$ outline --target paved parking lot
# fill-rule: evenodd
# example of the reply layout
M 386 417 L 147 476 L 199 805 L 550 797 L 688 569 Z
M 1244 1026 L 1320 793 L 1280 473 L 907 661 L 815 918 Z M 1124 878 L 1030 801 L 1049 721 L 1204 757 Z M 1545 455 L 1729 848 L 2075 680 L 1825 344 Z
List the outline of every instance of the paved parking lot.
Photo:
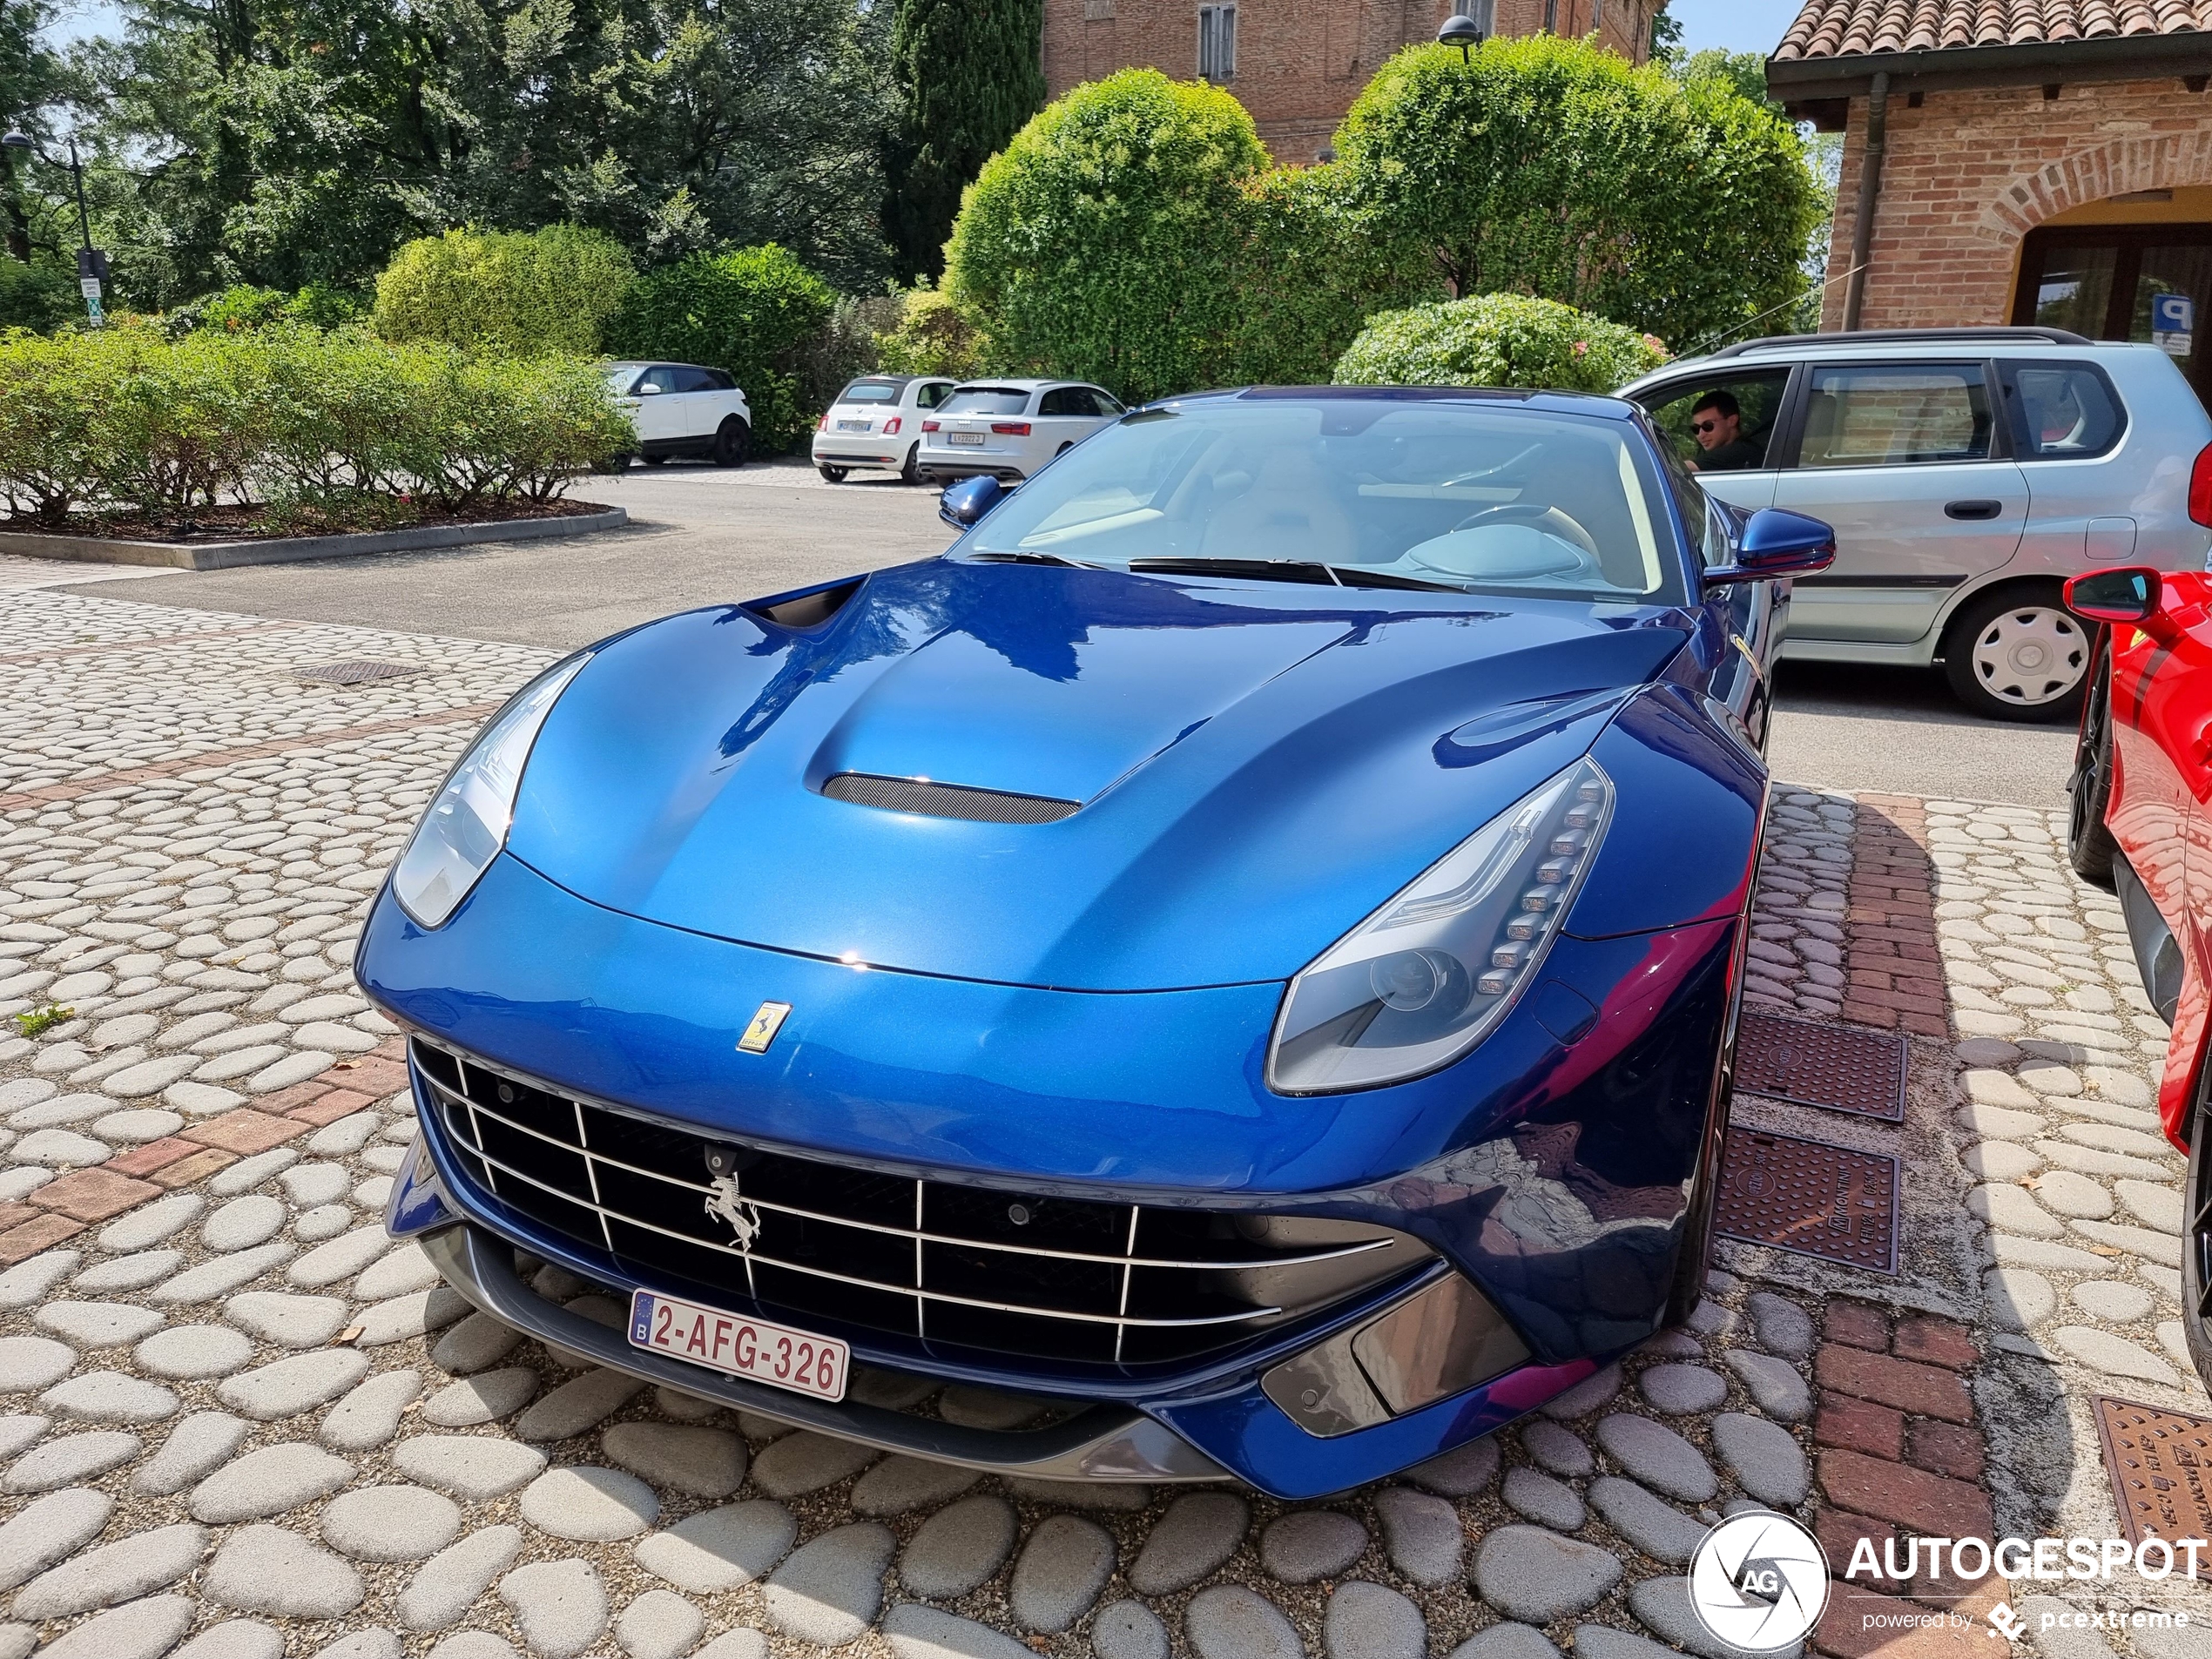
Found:
M 73 1017 L 0 1048 L 0 1659 L 220 1659 L 797 1655 L 1393 1659 L 1657 1659 L 1671 1647 L 1723 1659 L 1686 1611 L 1683 1563 L 1712 1519 L 1748 1504 L 1799 1514 L 1837 1549 L 1893 1533 L 2113 1533 L 2117 1522 L 2095 1448 L 2094 1395 L 2212 1412 L 2178 1347 L 2179 1169 L 2146 1109 L 2164 1034 L 2135 984 L 2111 900 L 2067 874 L 2049 811 L 1828 790 L 1784 791 L 1763 878 L 1750 996 L 1773 1011 L 1904 1033 L 1912 1069 L 1904 1123 L 1860 1123 L 1745 1096 L 1738 1122 L 1901 1157 L 1906 1247 L 1896 1278 L 1726 1241 L 1697 1316 L 1512 1430 L 1395 1480 L 1322 1504 L 1285 1506 L 1239 1489 L 1057 1486 L 978 1476 L 851 1447 L 573 1364 L 469 1311 L 375 1217 L 414 1124 L 394 1040 L 346 968 L 362 909 L 442 767 L 501 696 L 551 656 L 550 645 L 501 639 L 453 605 L 442 629 L 374 628 L 207 602 L 212 578 L 152 577 L 71 592 L 46 566 L 8 561 L 0 779 L 0 1014 L 65 1002 Z M 1993 1588 L 1925 1577 L 1839 1595 L 1815 1643 L 1828 1655 L 1983 1656 Z M 765 474 L 700 486 L 719 502 L 755 489 L 861 515 L 880 502 Z M 1027 1403 L 954 1390 L 920 1407 L 966 1421 L 1018 1422 Z M 2201 1634 L 2147 1631 L 2110 1641 L 2141 1659 L 2212 1659 Z M 409 671 L 351 688 L 303 680 L 300 670 L 355 660 Z M 1901 1637 L 1863 1622 L 1953 1606 L 1966 1622 Z M 675 475 L 623 483 L 663 504 L 692 484 Z M 593 1287 L 550 1273 L 540 1290 L 595 1307 Z M 338 574 L 400 604 L 389 570 Z M 2077 1633 L 2048 1659 L 2108 1659 Z M 2202 1608 L 2169 1585 L 2148 1603 Z

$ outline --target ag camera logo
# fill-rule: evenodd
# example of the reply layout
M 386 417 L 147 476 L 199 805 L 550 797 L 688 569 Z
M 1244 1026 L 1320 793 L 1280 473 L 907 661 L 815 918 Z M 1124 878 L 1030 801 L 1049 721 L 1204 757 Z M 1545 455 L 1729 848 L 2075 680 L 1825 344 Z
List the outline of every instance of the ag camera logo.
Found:
M 1763 1512 L 1737 1515 L 1713 1527 L 1702 1542 L 1691 1563 L 1687 1587 L 1691 1609 L 1710 1635 L 1728 1646 L 1754 1653 L 1777 1652 L 1801 1641 L 1817 1624 L 1826 1604 L 1830 1584 L 1828 1564 L 1818 1541 L 1804 1527 L 1785 1516 Z

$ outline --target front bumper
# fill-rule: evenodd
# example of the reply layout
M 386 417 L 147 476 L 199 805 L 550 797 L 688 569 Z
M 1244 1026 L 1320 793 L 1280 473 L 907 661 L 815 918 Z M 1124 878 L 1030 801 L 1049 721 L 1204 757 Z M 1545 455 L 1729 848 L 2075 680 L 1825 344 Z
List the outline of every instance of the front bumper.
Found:
M 623 1337 L 514 1290 L 483 1258 L 495 1235 L 610 1287 L 695 1293 L 648 1281 L 604 1252 L 475 1203 L 455 1204 L 466 1226 L 435 1235 L 455 1284 L 481 1306 L 605 1363 L 775 1417 L 900 1451 L 1089 1478 L 1204 1479 L 1227 1473 L 1286 1499 L 1321 1496 L 1389 1474 L 1513 1420 L 1656 1329 L 1673 1278 L 1686 1188 L 1704 1123 L 1735 927 L 1726 921 L 1615 940 L 1562 939 L 1548 968 L 1559 992 L 1530 998 L 1470 1060 L 1418 1082 L 1352 1096 L 1268 1096 L 1257 1070 L 1279 987 L 1114 997 L 867 973 L 684 933 L 589 905 L 504 854 L 445 928 L 425 934 L 382 897 L 364 934 L 359 977 L 381 1008 L 408 1028 L 574 1092 L 697 1131 L 907 1175 L 1132 1203 L 1361 1220 L 1413 1234 L 1487 1293 L 1536 1355 L 1527 1365 L 1387 1421 L 1325 1440 L 1307 1432 L 1266 1393 L 1262 1376 L 1434 1281 L 1397 1281 L 1258 1342 L 1161 1373 L 1103 1377 L 1024 1363 L 964 1367 L 846 1332 L 860 1364 L 1087 1405 L 1042 1440 L 948 1443 L 929 1420 L 882 1421 L 631 1349 Z M 732 1038 L 765 995 L 799 1007 L 767 1064 L 733 1052 Z M 424 1144 L 448 1194 L 466 1185 L 432 1134 Z

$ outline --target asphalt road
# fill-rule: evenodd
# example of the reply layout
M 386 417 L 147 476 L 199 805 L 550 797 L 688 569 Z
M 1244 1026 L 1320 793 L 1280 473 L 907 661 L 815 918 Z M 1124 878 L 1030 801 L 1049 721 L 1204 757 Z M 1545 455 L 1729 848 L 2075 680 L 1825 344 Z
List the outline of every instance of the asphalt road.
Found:
M 935 518 L 935 492 L 901 485 L 892 475 L 856 474 L 844 485 L 828 485 L 805 462 L 786 460 L 729 470 L 680 462 L 586 482 L 579 495 L 627 507 L 634 523 L 621 531 L 550 542 L 497 544 L 301 564 L 84 583 L 75 591 L 260 617 L 343 623 L 558 648 L 577 645 L 643 620 L 695 605 L 773 594 L 854 570 L 928 556 L 946 546 L 951 533 Z M 1777 710 L 1769 747 L 1777 776 L 1815 786 L 2056 807 L 2063 805 L 2072 728 L 1986 722 L 1960 710 L 1936 671 L 1785 664 L 1777 673 Z

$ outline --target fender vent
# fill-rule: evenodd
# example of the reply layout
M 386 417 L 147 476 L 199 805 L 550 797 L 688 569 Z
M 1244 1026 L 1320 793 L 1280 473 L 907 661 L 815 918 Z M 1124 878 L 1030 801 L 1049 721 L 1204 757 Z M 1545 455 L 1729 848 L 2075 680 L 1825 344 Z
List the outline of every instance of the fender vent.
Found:
M 1078 811 L 1081 802 L 855 772 L 833 776 L 822 786 L 821 792 L 829 798 L 888 810 L 942 818 L 1005 824 L 1038 824 L 1057 821 Z

